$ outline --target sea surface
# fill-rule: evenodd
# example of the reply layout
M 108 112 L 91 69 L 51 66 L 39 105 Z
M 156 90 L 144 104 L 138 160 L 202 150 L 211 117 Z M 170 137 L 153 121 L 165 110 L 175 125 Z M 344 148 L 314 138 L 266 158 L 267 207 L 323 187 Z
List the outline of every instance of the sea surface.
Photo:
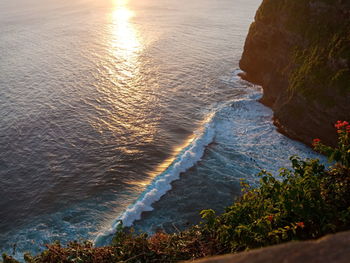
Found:
M 118 221 L 142 231 L 152 232 L 162 229 L 171 232 L 198 221 L 200 209 L 213 208 L 219 212 L 239 195 L 241 178 L 255 185 L 258 179 L 256 175 L 262 168 L 275 173 L 282 166 L 289 167 L 289 155 L 297 154 L 303 157 L 318 157 L 311 149 L 278 133 L 271 121 L 272 111 L 256 101 L 261 95 L 261 89 L 237 77 L 239 61 L 248 29 L 261 0 L 26 0 L 1 0 L 0 6 L 0 250 L 19 257 L 26 251 L 37 253 L 48 242 L 89 239 L 100 245 L 108 243 Z

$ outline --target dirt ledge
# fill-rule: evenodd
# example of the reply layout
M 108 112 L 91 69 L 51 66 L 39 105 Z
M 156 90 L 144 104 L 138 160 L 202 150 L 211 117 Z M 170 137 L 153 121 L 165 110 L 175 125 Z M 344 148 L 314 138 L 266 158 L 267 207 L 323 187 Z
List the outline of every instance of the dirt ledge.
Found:
M 235 254 L 221 256 L 193 261 L 196 263 L 304 263 L 350 263 L 350 231 L 326 236 L 318 240 L 297 242 L 291 242 L 275 246 L 243 252 Z

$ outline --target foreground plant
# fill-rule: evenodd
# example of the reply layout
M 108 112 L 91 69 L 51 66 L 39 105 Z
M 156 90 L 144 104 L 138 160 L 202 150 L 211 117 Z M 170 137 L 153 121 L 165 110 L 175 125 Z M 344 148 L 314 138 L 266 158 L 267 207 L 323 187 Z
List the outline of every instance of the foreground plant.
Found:
M 349 166 L 350 144 L 350 127 L 347 121 L 337 121 L 336 126 L 339 139 L 338 147 L 334 148 L 323 145 L 320 140 L 315 139 L 313 144 L 316 150 L 321 152 L 328 156 L 333 165 L 327 168 L 317 160 L 310 159 L 302 160 L 295 156 L 291 157 L 292 169 L 281 169 L 277 178 L 263 170 L 260 174 L 260 187 L 254 188 L 242 182 L 243 193 L 240 199 L 226 210 L 222 215 L 217 216 L 213 210 L 205 210 L 201 212 L 203 220 L 200 224 L 181 232 L 170 234 L 160 232 L 150 236 L 146 234 L 136 234 L 132 230 L 118 229 L 111 245 L 107 247 L 95 248 L 88 242 L 82 243 L 72 242 L 64 247 L 57 243 L 48 245 L 43 253 L 34 257 L 28 254 L 24 256 L 25 261 L 31 263 L 51 263 L 86 262 L 90 263 L 125 262 L 173 262 L 239 251 L 271 245 L 293 240 L 316 239 L 326 234 L 350 229 L 350 170 Z M 4 263 L 17 263 L 14 259 L 4 254 L 3 259 Z
M 320 139 L 313 139 L 313 145 L 316 151 L 324 154 L 328 157 L 330 162 L 335 162 L 344 168 L 349 168 L 350 164 L 350 127 L 349 122 L 345 121 L 338 121 L 335 125 L 338 135 L 338 146 L 335 148 L 330 147 L 322 144 Z

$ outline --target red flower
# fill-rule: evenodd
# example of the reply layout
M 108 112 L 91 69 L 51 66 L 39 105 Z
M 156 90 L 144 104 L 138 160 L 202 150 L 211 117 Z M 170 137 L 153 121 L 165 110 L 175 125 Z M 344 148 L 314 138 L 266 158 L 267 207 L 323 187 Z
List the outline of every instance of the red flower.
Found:
M 271 222 L 273 221 L 274 216 L 273 215 L 269 215 L 268 217 L 267 215 L 267 219 Z
M 341 122 L 343 121 L 337 121 L 335 125 L 334 125 L 338 130 L 343 128 L 344 127 L 348 126 L 350 124 L 346 121 Z
M 321 140 L 317 138 L 315 139 L 314 139 L 312 144 L 313 146 L 317 146 L 320 142 Z
M 302 228 L 306 227 L 305 226 L 304 222 L 299 222 L 295 224 L 297 225 L 295 226 Z
M 346 130 L 349 134 L 350 132 L 350 125 L 347 125 L 346 128 Z

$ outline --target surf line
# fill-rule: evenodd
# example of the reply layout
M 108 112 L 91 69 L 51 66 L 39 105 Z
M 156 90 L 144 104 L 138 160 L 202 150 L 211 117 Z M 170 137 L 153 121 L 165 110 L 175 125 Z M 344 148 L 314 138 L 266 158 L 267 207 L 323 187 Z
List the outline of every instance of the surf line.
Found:
M 136 201 L 136 202 L 127 208 L 124 213 L 115 220 L 111 228 L 97 236 L 94 241 L 95 246 L 101 246 L 110 241 L 121 221 L 124 227 L 130 227 L 135 221 L 140 219 L 143 212 L 149 211 L 153 210 L 152 204 L 156 202 L 172 188 L 171 183 L 176 180 L 180 179 L 180 174 L 192 167 L 199 161 L 201 160 L 207 146 L 214 141 L 216 131 L 214 119 L 217 111 L 210 113 L 201 126 L 201 128 L 194 132 L 194 137 L 179 153 L 174 159 L 172 163 L 161 173 L 154 178 L 152 182 Z

